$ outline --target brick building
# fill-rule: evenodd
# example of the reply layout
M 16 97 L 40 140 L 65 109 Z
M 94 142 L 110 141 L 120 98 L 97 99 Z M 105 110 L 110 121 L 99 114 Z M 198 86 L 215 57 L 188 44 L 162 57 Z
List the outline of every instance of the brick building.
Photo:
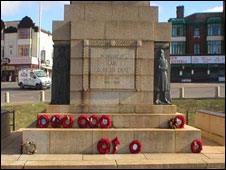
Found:
M 224 13 L 219 12 L 213 13 L 197 13 L 184 17 L 184 6 L 177 6 L 177 17 L 169 20 L 172 24 L 172 32 L 171 47 L 170 51 L 171 55 L 171 81 L 174 82 L 225 82 L 225 59 L 224 36 Z

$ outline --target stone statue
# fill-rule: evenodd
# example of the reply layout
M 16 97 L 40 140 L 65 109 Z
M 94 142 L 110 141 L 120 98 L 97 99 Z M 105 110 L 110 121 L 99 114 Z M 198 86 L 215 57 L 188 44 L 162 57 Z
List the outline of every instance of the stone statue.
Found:
M 157 91 L 155 103 L 158 104 L 171 104 L 171 99 L 169 99 L 169 94 L 167 97 L 167 93 L 168 95 L 170 91 L 170 85 L 168 75 L 168 69 L 169 67 L 167 59 L 165 58 L 165 54 L 163 49 L 161 49 L 161 53 L 158 65 L 157 77 L 158 75 L 157 82 L 157 86 L 156 91 Z

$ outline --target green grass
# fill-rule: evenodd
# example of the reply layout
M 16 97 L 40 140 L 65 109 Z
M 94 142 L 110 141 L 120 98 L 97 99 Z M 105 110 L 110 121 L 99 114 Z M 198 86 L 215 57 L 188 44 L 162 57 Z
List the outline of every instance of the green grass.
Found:
M 46 109 L 46 104 L 42 103 L 36 103 L 34 104 L 13 105 L 9 105 L 11 104 L 1 106 L 2 109 L 11 110 L 15 110 L 15 129 L 17 130 L 21 128 L 25 128 L 31 126 L 33 122 L 37 119 L 37 114 L 41 112 L 45 109 Z
M 188 119 L 189 125 L 194 125 L 194 120 L 196 111 L 201 110 L 206 110 L 216 112 L 225 112 L 225 99 L 182 99 L 177 99 L 179 100 L 174 100 L 171 102 L 177 106 L 177 111 L 184 114 L 188 113 Z
M 184 114 L 188 113 L 188 115 L 189 125 L 193 125 L 195 113 L 196 111 L 201 109 L 206 110 L 220 112 L 224 112 L 225 110 L 225 99 L 200 99 L 202 100 L 196 99 L 184 99 L 182 100 L 173 100 L 173 104 L 177 105 L 177 111 Z M 34 121 L 36 120 L 37 116 L 37 114 L 42 112 L 42 111 L 46 109 L 47 104 L 43 103 L 37 103 L 35 104 L 12 105 L 3 105 L 2 108 L 4 109 L 11 110 L 15 110 L 16 112 L 16 130 L 20 128 L 25 128 L 31 126 Z

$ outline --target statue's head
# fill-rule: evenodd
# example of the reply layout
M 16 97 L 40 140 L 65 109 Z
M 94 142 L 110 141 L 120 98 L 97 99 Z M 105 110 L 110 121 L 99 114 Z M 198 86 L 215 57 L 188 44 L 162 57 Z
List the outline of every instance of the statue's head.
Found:
M 164 50 L 162 49 L 161 48 L 161 53 L 160 57 L 163 58 L 165 58 Z

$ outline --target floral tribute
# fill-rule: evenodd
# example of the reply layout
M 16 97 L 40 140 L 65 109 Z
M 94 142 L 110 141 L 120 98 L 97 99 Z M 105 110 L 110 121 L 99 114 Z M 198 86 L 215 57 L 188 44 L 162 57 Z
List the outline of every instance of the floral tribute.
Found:
M 194 140 L 191 144 L 191 149 L 192 153 L 200 153 L 202 151 L 203 145 L 201 140 L 198 139 Z
M 40 114 L 42 115 L 38 115 L 37 122 L 37 127 L 40 128 L 47 128 L 49 125 L 49 116 L 45 114 Z
M 130 151 L 132 154 L 136 154 L 141 152 L 142 145 L 141 144 L 138 140 L 135 140 L 131 142 L 129 146 Z
M 80 117 L 79 115 L 78 121 L 79 122 L 77 122 L 79 127 L 82 128 L 88 128 L 89 126 L 89 117 L 86 115 L 81 115 Z
M 65 115 L 61 120 L 61 124 L 63 127 L 64 128 L 72 128 L 74 121 L 74 120 L 73 116 Z
M 99 122 L 99 117 L 97 115 L 93 115 L 89 117 L 89 127 L 92 128 L 98 128 Z
M 112 121 L 110 116 L 108 115 L 102 115 L 99 121 L 99 123 L 101 128 L 111 128 L 112 126 Z
M 59 115 L 53 115 L 50 120 L 51 126 L 54 128 L 60 128 L 61 126 L 61 116 Z
M 185 117 L 182 115 L 177 115 L 176 117 L 169 120 L 169 127 L 173 129 L 180 128 L 184 128 L 184 126 L 186 122 Z

